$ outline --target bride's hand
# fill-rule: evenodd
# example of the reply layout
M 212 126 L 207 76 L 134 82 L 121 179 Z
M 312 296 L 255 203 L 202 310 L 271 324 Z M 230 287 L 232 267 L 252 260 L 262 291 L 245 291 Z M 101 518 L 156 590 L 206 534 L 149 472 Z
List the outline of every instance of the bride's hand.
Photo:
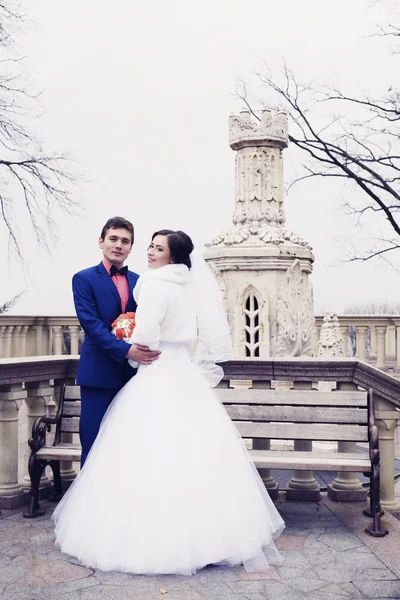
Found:
M 129 359 L 138 363 L 145 364 L 151 364 L 155 360 L 157 360 L 161 352 L 159 351 L 152 351 L 146 346 L 142 346 L 138 344 L 133 344 L 125 357 Z

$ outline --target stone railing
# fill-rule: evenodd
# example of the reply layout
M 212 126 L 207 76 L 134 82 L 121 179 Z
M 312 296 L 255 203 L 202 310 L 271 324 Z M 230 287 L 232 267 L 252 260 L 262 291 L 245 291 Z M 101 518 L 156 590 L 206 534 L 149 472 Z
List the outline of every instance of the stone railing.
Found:
M 27 475 L 28 439 L 36 416 L 53 413 L 57 405 L 61 383 L 66 380 L 74 382 L 79 356 L 47 356 L 40 357 L 0 359 L 0 506 L 12 508 L 27 503 L 29 480 Z M 395 444 L 394 434 L 400 411 L 400 381 L 368 364 L 355 358 L 326 360 L 317 358 L 308 360 L 296 359 L 263 361 L 251 360 L 233 361 L 224 364 L 225 377 L 220 385 L 266 388 L 279 387 L 279 382 L 296 389 L 311 389 L 321 382 L 335 382 L 339 389 L 350 389 L 360 387 L 366 389 L 373 388 L 376 396 L 376 415 L 380 438 L 381 462 L 381 498 L 383 506 L 390 511 L 400 508 L 395 501 L 393 476 Z M 354 473 L 347 479 L 342 475 L 336 479 L 347 490 L 361 486 Z M 61 469 L 63 479 L 70 480 L 76 475 L 72 463 L 63 462 Z M 41 484 L 44 489 L 49 486 L 49 480 L 44 476 Z M 313 475 L 305 471 L 308 478 L 303 485 L 309 485 Z M 301 476 L 297 484 L 302 485 Z M 350 448 L 340 451 L 354 451 Z
M 83 339 L 83 333 L 77 318 L 72 316 L 56 316 L 48 317 L 0 315 L 0 358 L 32 356 L 63 355 L 78 355 Z M 395 373 L 400 372 L 400 315 L 339 315 L 338 317 L 344 342 L 344 356 L 355 356 L 374 365 L 383 370 Z M 318 355 L 318 340 L 323 320 L 323 316 L 316 315 L 315 320 L 315 330 L 314 345 L 315 355 Z M 350 342 L 354 339 L 354 348 Z
M 369 362 L 380 369 L 395 373 L 400 370 L 400 315 L 337 315 L 344 343 L 344 356 L 355 356 L 361 360 Z M 317 354 L 319 336 L 324 316 L 315 316 L 315 333 L 314 344 L 315 354 Z M 352 340 L 355 345 L 352 347 Z
M 77 318 L 72 316 L 56 316 L 48 317 L 4 315 L 0 315 L 0 358 L 57 355 L 65 354 L 78 355 L 83 338 L 83 334 Z
M 46 356 L 39 357 L 0 359 L 0 506 L 11 508 L 24 504 L 28 498 L 29 480 L 27 462 L 29 454 L 28 439 L 31 434 L 33 423 L 38 416 L 55 413 L 62 382 L 66 380 L 74 381 L 79 356 Z M 76 475 L 72 463 L 62 463 L 63 477 L 71 479 Z M 50 481 L 43 476 L 41 485 L 48 488 Z

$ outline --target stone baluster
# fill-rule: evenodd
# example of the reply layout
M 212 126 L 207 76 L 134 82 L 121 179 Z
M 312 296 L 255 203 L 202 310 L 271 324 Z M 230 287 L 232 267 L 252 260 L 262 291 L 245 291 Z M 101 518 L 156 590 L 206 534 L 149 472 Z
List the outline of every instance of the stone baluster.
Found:
M 341 334 L 343 341 L 343 356 L 346 357 L 349 355 L 348 340 L 348 326 L 341 326 L 340 329 Z
M 356 326 L 356 355 L 360 360 L 365 361 L 366 359 L 366 334 L 368 327 L 364 326 Z
M 4 356 L 4 337 L 6 330 L 6 326 L 4 325 L 2 326 L 0 326 L 0 358 L 3 358 Z
M 313 471 L 309 470 L 294 470 L 294 476 L 290 479 L 286 493 L 286 500 L 320 501 L 320 487 L 313 475 Z M 305 452 L 305 451 L 312 452 L 312 440 L 294 440 L 294 451 Z M 312 384 L 308 382 L 294 382 L 293 387 L 295 389 L 304 389 L 309 390 L 312 394 Z
M 5 331 L 3 335 L 3 358 L 7 358 L 11 357 L 11 348 L 12 334 L 14 327 L 13 325 L 10 325 L 6 326 Z
M 53 354 L 56 355 L 62 355 L 63 337 L 63 330 L 61 326 L 52 326 L 53 338 Z
M 20 339 L 22 326 L 20 325 L 14 325 L 12 333 L 11 344 L 11 356 L 14 357 L 20 357 Z
M 376 337 L 377 349 L 377 358 L 376 367 L 380 369 L 386 369 L 386 338 L 387 326 L 375 326 Z
M 60 472 L 62 480 L 70 481 L 76 477 L 76 472 L 73 466 L 73 461 L 60 461 Z M 55 381 L 54 394 L 56 405 L 58 408 L 59 403 L 61 386 L 64 381 Z M 63 432 L 61 435 L 61 441 L 67 443 L 72 443 L 74 434 L 67 432 Z M 76 382 L 72 380 L 66 383 L 72 385 Z
M 79 339 L 80 327 L 78 326 L 73 326 L 69 325 L 68 329 L 70 333 L 70 354 L 73 355 L 78 355 L 79 353 Z
M 379 434 L 380 462 L 380 498 L 382 508 L 388 510 L 400 510 L 400 503 L 396 500 L 394 484 L 394 451 L 395 431 L 400 414 L 390 402 L 382 398 L 377 394 L 375 394 L 375 416 Z
M 24 353 L 26 349 L 26 338 L 24 339 L 28 327 L 21 325 L 15 325 L 13 330 L 11 347 L 12 349 L 12 357 L 24 357 Z
M 377 355 L 377 341 L 376 330 L 376 326 L 372 324 L 370 328 L 371 338 L 371 342 L 370 353 L 369 357 L 374 359 Z
M 337 502 L 361 502 L 366 500 L 367 494 L 367 490 L 363 488 L 360 480 L 355 472 L 339 471 L 335 479 L 327 487 L 328 497 Z M 356 442 L 338 441 L 338 453 L 355 453 L 357 449 Z M 338 390 L 357 390 L 357 385 L 350 383 L 339 383 L 337 385 Z
M 43 352 L 43 325 L 36 325 L 34 326 L 35 334 L 35 355 L 38 356 L 42 356 L 46 354 L 47 354 L 47 352 Z
M 274 500 L 278 499 L 279 495 L 279 485 L 276 481 L 271 474 L 271 470 L 266 468 L 259 468 L 258 471 L 263 482 L 271 498 Z M 270 450 L 270 439 L 253 439 L 252 446 L 254 450 Z M 271 381 L 254 381 L 251 387 L 259 389 L 271 389 Z
M 30 437 L 32 432 L 32 428 L 36 418 L 54 412 L 53 407 L 55 407 L 53 396 L 54 389 L 48 380 L 43 382 L 32 382 L 26 383 L 26 389 L 27 393 L 26 402 L 28 411 L 27 412 L 27 418 L 28 436 Z M 40 487 L 44 487 L 50 485 L 50 481 L 44 472 L 41 480 Z M 29 475 L 25 475 L 23 482 L 24 487 L 30 487 L 30 479 Z
M 26 391 L 22 388 L 22 384 L 13 384 L 0 386 L 0 458 L 0 497 L 19 496 L 22 492 L 22 487 L 18 481 L 18 427 L 19 411 L 23 401 L 26 397 Z
M 391 324 L 387 324 L 386 341 L 386 357 L 392 359 L 395 357 L 396 353 L 396 329 L 395 325 Z
M 29 325 L 25 325 L 21 327 L 19 342 L 19 352 L 18 356 L 22 357 L 26 357 L 26 351 L 27 333 L 29 329 Z

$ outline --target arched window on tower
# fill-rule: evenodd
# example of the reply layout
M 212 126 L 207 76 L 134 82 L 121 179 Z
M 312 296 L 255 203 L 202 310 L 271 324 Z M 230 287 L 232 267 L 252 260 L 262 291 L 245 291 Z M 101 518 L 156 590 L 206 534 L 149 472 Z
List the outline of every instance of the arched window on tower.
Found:
M 245 353 L 246 357 L 260 357 L 260 315 L 259 302 L 255 293 L 252 289 L 248 295 L 244 304 L 245 330 Z

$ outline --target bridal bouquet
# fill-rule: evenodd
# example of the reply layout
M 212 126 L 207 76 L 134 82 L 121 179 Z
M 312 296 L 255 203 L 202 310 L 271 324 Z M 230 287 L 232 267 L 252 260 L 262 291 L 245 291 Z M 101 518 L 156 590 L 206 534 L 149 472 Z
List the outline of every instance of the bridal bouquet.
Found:
M 116 337 L 118 339 L 130 343 L 132 334 L 135 327 L 135 313 L 131 312 L 123 313 L 112 323 L 112 332 Z

